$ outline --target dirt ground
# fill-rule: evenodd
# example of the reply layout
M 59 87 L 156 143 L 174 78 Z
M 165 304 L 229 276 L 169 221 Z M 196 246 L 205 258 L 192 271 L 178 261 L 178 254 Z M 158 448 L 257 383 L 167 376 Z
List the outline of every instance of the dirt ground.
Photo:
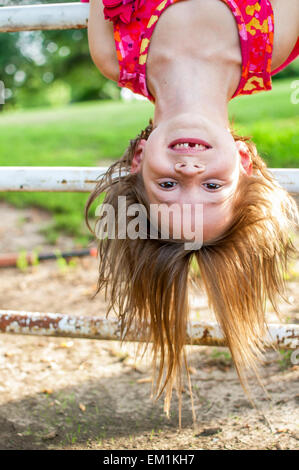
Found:
M 134 358 L 135 345 L 108 341 L 1 334 L 0 339 L 0 449 L 165 449 L 299 449 L 299 443 L 299 366 L 292 364 L 289 353 L 266 352 L 264 366 L 260 369 L 262 380 L 269 395 L 270 401 L 255 380 L 249 380 L 258 409 L 254 409 L 244 395 L 227 349 L 208 347 L 188 347 L 189 360 L 197 423 L 193 426 L 190 397 L 187 387 L 183 397 L 182 430 L 178 429 L 178 403 L 174 394 L 169 420 L 163 411 L 163 398 L 155 403 L 150 398 L 151 386 L 149 379 L 151 371 L 149 359 Z M 38 266 L 29 267 L 24 271 L 17 268 L 0 268 L 0 309 L 6 309 L 100 316 L 105 314 L 105 302 L 101 295 L 91 299 L 96 287 L 97 273 L 97 259 L 89 257 L 75 260 L 76 265 L 63 270 L 56 261 L 41 262 Z M 53 246 L 47 245 L 39 230 L 51 221 L 51 216 L 35 207 L 21 210 L 0 202 L 0 253 L 16 252 L 22 248 L 29 250 L 40 245 L 43 251 L 53 251 Z M 289 323 L 299 323 L 299 259 L 288 282 L 288 304 L 282 303 L 283 319 Z M 213 319 L 204 296 L 192 299 L 192 319 Z M 74 247 L 72 238 L 60 237 L 56 246 L 62 250 Z M 269 307 L 268 318 L 269 322 L 277 322 L 277 318 Z

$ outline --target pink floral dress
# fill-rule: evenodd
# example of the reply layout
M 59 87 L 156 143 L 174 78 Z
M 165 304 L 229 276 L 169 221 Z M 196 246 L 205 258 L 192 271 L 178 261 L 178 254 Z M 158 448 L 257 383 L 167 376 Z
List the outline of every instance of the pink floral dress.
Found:
M 179 1 L 189 1 L 186 0 L 103 0 L 105 19 L 113 21 L 115 44 L 119 63 L 120 73 L 118 85 L 129 89 L 148 98 L 152 103 L 156 101 L 147 88 L 146 75 L 146 63 L 151 37 L 160 16 L 166 8 Z M 271 76 L 277 73 L 284 68 L 299 55 L 299 38 L 292 52 L 286 61 L 278 68 L 271 72 L 271 64 L 273 47 L 274 27 L 274 18 L 272 6 L 270 0 L 219 0 L 224 2 L 232 11 L 238 27 L 242 57 L 242 72 L 239 84 L 232 98 L 239 95 L 250 94 L 272 89 Z M 85 3 L 89 0 L 80 0 Z

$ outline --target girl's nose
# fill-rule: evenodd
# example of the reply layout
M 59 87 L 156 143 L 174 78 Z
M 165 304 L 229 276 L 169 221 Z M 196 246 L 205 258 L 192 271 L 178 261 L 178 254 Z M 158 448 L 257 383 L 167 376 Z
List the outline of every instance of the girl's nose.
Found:
M 183 175 L 189 176 L 188 175 L 192 176 L 202 172 L 206 169 L 204 165 L 199 163 L 185 162 L 179 162 L 175 164 L 175 170 Z

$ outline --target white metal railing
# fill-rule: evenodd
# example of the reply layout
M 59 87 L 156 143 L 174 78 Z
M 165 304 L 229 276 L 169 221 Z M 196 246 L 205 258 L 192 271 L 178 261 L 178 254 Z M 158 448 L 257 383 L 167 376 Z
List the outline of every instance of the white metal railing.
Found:
M 102 340 L 122 340 L 123 336 L 121 333 L 118 319 L 95 317 L 67 315 L 55 313 L 26 312 L 22 311 L 0 310 L 0 333 L 65 337 L 84 338 Z M 226 344 L 223 334 L 218 324 L 214 322 L 200 322 L 192 321 L 187 326 L 187 333 L 186 344 L 196 345 L 221 346 L 225 346 Z M 299 342 L 299 325 L 289 324 L 282 325 L 278 324 L 269 324 L 267 336 L 265 340 L 268 346 L 272 345 L 284 349 L 297 349 Z M 146 340 L 132 328 L 128 335 L 127 340 L 140 342 Z
M 96 182 L 97 178 L 105 172 L 107 168 L 101 167 L 1 167 L 0 176 L 0 191 L 64 191 L 87 192 L 92 190 Z
M 61 3 L 36 5 L 10 6 L 0 7 L 0 32 L 13 32 L 20 31 L 43 30 L 68 29 L 78 29 L 87 28 L 89 8 L 89 3 L 79 3 Z
M 23 167 L 1 167 L 0 176 L 0 191 L 50 191 L 63 192 L 65 191 L 88 192 L 92 190 L 98 178 L 105 173 L 107 167 Z M 273 175 L 282 186 L 288 191 L 293 194 L 299 194 L 299 169 L 270 169 Z

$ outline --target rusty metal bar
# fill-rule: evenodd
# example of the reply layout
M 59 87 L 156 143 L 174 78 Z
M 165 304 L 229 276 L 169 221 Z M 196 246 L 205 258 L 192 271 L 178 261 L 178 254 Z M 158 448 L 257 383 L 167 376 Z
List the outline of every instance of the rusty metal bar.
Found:
M 10 6 L 4 6 L 0 8 L 0 32 L 10 32 L 23 31 L 42 30 L 75 29 L 87 28 L 89 9 L 89 3 L 64 3 L 28 5 Z
M 103 340 L 114 340 L 118 341 L 122 340 L 119 321 L 115 318 L 108 319 L 98 317 L 76 316 L 53 313 L 30 312 L 7 310 L 0 310 L 0 333 L 46 336 L 64 337 L 81 338 Z M 188 327 L 186 344 L 198 345 L 221 346 L 226 346 L 222 331 L 217 323 L 207 322 L 191 322 Z M 299 325 L 293 324 L 268 324 L 269 336 L 265 339 L 269 346 L 273 345 L 288 349 L 296 349 L 299 345 Z M 141 342 L 145 340 L 135 332 L 127 334 L 126 340 Z

